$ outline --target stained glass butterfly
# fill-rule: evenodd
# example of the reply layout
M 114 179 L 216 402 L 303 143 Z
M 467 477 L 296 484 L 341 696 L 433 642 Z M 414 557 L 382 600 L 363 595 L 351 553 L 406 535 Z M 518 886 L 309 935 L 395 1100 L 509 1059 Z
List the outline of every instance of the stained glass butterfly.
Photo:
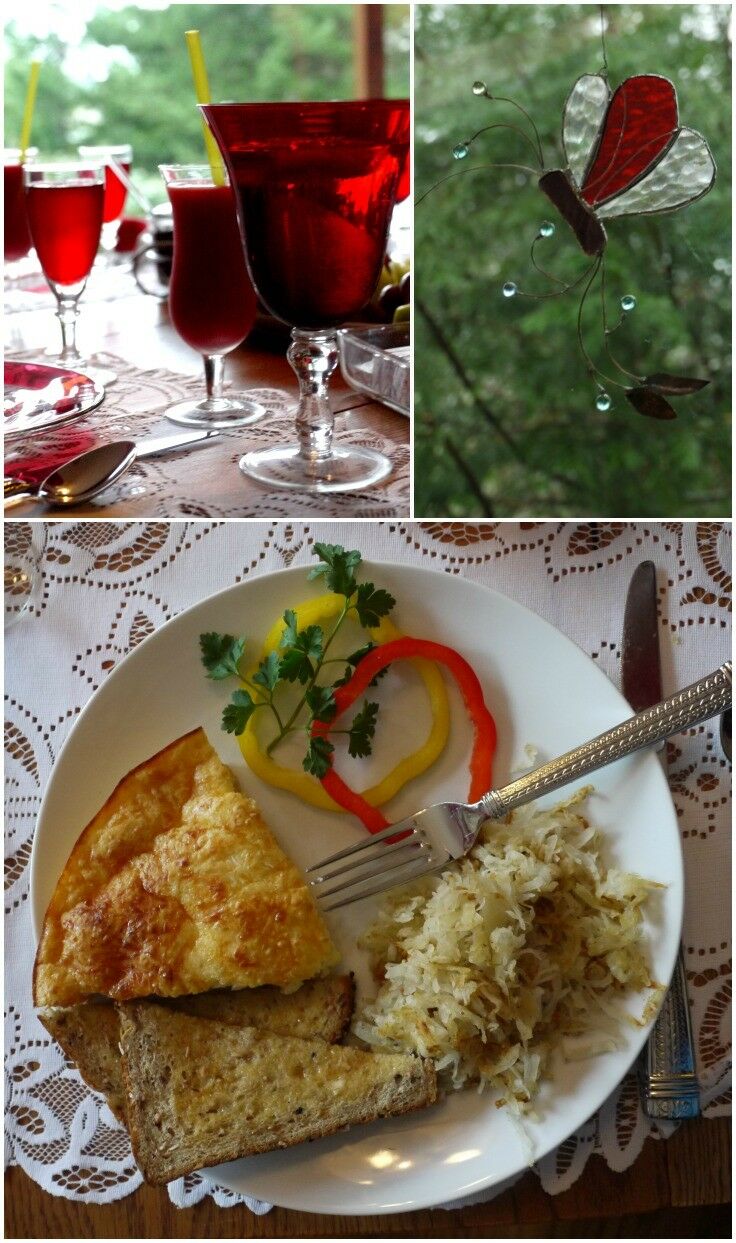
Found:
M 684 396 L 705 387 L 709 380 L 658 373 L 644 377 L 627 370 L 612 356 L 609 338 L 637 304 L 631 293 L 620 299 L 622 317 L 614 327 L 608 325 L 605 294 L 605 250 L 608 241 L 604 222 L 618 217 L 667 213 L 686 207 L 705 195 L 714 184 L 717 169 L 707 142 L 699 132 L 680 125 L 675 87 L 668 79 L 651 73 L 626 78 L 612 93 L 606 74 L 583 74 L 573 86 L 563 112 L 562 139 L 567 165 L 564 169 L 545 169 L 538 131 L 527 111 L 513 100 L 497 97 L 497 101 L 512 104 L 532 126 L 534 140 L 525 130 L 500 124 L 487 125 L 452 150 L 455 159 L 465 159 L 474 140 L 489 129 L 511 128 L 525 138 L 539 163 L 538 185 L 573 232 L 583 252 L 593 260 L 591 267 L 574 281 L 557 289 L 554 294 L 526 294 L 510 281 L 503 285 L 504 296 L 553 297 L 585 282 L 578 317 L 578 342 L 598 392 L 595 404 L 600 411 L 609 409 L 612 401 L 598 378 L 624 389 L 629 404 L 648 417 L 671 419 L 677 417 L 666 396 Z M 611 364 L 630 381 L 625 384 L 607 375 L 590 359 L 581 332 L 583 306 L 598 276 L 601 283 L 604 346 Z M 535 244 L 555 233 L 553 222 L 544 222 L 532 246 L 531 257 L 536 270 L 556 281 L 535 262 Z M 492 101 L 494 97 L 483 82 L 475 82 L 472 93 Z

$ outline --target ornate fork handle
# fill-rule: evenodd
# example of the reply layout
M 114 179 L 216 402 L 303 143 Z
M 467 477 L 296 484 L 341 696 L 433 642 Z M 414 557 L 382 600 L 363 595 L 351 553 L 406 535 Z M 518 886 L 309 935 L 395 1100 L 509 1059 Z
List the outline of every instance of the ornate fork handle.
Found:
M 639 713 L 588 742 L 541 766 L 530 773 L 498 790 L 492 790 L 480 800 L 483 810 L 491 817 L 498 818 L 514 808 L 580 778 L 614 761 L 719 714 L 731 704 L 731 662 L 726 662 L 718 670 L 651 708 Z

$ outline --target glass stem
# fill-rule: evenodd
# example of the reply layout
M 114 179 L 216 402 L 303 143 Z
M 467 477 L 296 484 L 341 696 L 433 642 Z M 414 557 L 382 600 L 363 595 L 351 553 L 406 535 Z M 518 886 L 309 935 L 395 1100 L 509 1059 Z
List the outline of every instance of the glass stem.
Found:
M 222 394 L 224 378 L 224 355 L 203 355 L 207 401 L 213 401 L 221 398 Z
M 62 362 L 76 362 L 80 360 L 80 355 L 77 348 L 76 337 L 76 330 L 79 313 L 78 304 L 78 297 L 73 297 L 58 296 L 58 303 L 56 315 L 60 323 L 62 336 L 62 348 L 59 357 Z
M 301 456 L 315 462 L 331 457 L 331 445 L 334 427 L 334 417 L 331 410 L 328 391 L 330 379 L 337 366 L 338 358 L 336 334 L 332 330 L 309 331 L 294 328 L 292 332 L 292 341 L 286 355 L 299 381 L 300 393 L 296 421 Z

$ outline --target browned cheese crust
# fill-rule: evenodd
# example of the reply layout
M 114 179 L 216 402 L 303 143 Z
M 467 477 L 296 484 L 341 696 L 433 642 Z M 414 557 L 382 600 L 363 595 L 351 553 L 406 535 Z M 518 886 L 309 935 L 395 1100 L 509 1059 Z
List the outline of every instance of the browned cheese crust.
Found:
M 39 1006 L 73 1005 L 96 993 L 120 1001 L 154 994 L 168 997 L 220 988 L 248 988 L 266 984 L 289 990 L 335 965 L 339 956 L 302 875 L 277 844 L 253 802 L 238 791 L 232 774 L 218 757 L 200 728 L 174 742 L 126 776 L 81 835 L 60 877 L 45 918 L 34 969 L 34 1003 Z

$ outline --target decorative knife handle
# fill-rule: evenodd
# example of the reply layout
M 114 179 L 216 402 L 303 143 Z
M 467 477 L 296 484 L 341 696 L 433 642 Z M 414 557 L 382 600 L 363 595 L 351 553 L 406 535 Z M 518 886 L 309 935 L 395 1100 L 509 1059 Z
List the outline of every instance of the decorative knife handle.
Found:
M 658 704 L 637 714 L 588 742 L 545 764 L 499 790 L 492 790 L 481 799 L 479 805 L 492 818 L 501 817 L 514 808 L 529 802 L 546 793 L 584 777 L 602 767 L 718 714 L 731 704 L 731 662 L 726 662 L 718 670 Z
M 700 1113 L 699 1087 L 697 1077 L 683 956 L 680 948 L 672 979 L 642 1056 L 640 1067 L 644 1109 L 650 1117 L 665 1119 L 679 1119 L 695 1117 Z

